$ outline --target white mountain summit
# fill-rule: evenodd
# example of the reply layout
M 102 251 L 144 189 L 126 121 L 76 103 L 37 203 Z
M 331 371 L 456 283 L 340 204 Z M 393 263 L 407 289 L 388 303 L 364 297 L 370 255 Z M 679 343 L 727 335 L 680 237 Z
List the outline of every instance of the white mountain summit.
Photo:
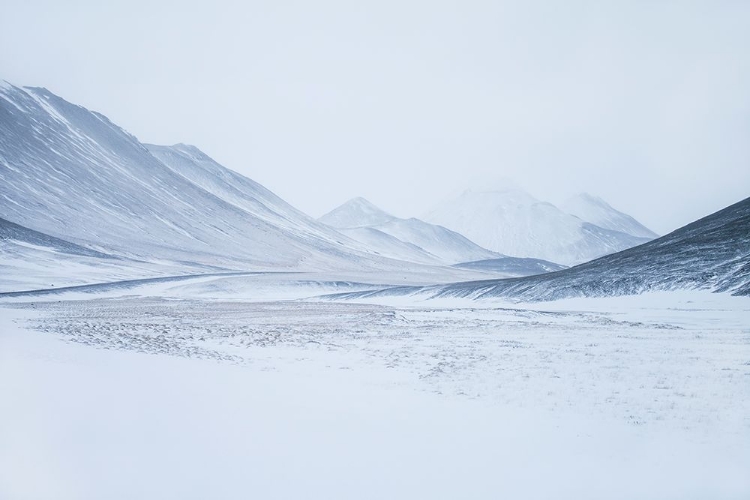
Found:
M 348 201 L 319 218 L 319 221 L 332 227 L 339 229 L 349 229 L 359 227 L 370 227 L 388 222 L 396 218 L 381 209 L 362 197 L 357 197 Z
M 625 228 L 626 215 L 616 211 L 604 203 L 599 205 L 597 210 L 591 209 L 591 204 L 577 203 L 583 207 L 577 212 L 586 217 L 590 216 L 597 221 L 609 220 L 610 227 L 604 227 L 580 217 L 567 213 L 550 203 L 544 202 L 519 189 L 512 188 L 498 191 L 466 191 L 457 198 L 439 205 L 424 218 L 429 222 L 439 224 L 459 233 L 486 248 L 510 256 L 542 259 L 568 265 L 574 265 L 649 241 L 654 236 L 644 236 L 644 228 L 633 219 L 630 227 L 641 226 L 635 235 L 611 227 Z

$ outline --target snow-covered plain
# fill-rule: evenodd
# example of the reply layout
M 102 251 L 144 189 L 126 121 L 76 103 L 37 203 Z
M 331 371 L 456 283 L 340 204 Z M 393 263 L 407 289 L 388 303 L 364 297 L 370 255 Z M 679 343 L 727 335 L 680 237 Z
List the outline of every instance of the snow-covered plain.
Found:
M 101 292 L 5 298 L 0 303 L 0 498 L 655 498 L 749 498 L 750 486 L 750 301 L 746 298 L 698 291 L 653 293 L 638 296 L 522 304 L 493 301 L 386 297 L 367 303 L 321 301 L 313 297 L 336 287 L 361 287 L 354 282 L 302 280 L 298 275 L 262 275 L 197 279 Z

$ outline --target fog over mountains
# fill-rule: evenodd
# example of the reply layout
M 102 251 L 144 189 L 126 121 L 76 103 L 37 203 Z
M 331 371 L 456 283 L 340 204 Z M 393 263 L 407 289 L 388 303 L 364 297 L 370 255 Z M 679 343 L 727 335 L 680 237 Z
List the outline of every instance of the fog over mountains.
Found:
M 387 213 L 363 198 L 354 198 L 321 217 L 320 220 L 382 255 L 408 261 L 437 264 L 449 264 L 456 268 L 494 273 L 509 277 L 514 276 L 528 276 L 561 269 L 567 267 L 539 259 L 510 257 L 482 248 L 463 236 L 442 226 L 427 223 L 416 218 L 402 219 Z
M 70 284 L 154 276 L 241 271 L 363 272 L 385 277 L 418 273 L 421 281 L 452 282 L 483 277 L 527 276 L 556 271 L 548 279 L 576 281 L 576 289 L 591 293 L 592 287 L 581 285 L 580 266 L 563 272 L 559 270 L 648 242 L 657 236 L 637 221 L 594 196 L 582 194 L 557 207 L 516 189 L 487 192 L 469 191 L 436 207 L 423 219 L 395 217 L 362 198 L 353 199 L 316 220 L 299 211 L 261 185 L 220 165 L 196 147 L 182 144 L 164 146 L 144 144 L 100 114 L 68 102 L 43 88 L 20 88 L 5 82 L 0 85 L 0 260 L 4 290 L 55 286 L 48 282 L 55 276 Z M 665 281 L 693 285 L 698 281 L 678 276 L 665 255 L 685 251 L 679 231 L 670 235 L 670 245 L 663 246 L 664 239 L 585 265 L 586 276 L 609 275 L 614 290 L 630 294 L 644 287 L 623 285 L 611 276 L 641 273 L 645 261 L 662 262 L 659 272 L 670 272 Z M 713 252 L 711 264 L 722 271 L 711 279 L 718 289 L 741 288 L 744 240 L 740 230 L 717 233 L 689 251 L 710 252 L 711 246 L 739 245 L 739 250 Z M 700 224 L 691 230 L 692 239 L 705 228 Z M 662 258 L 648 257 L 658 251 Z
M 458 197 L 440 204 L 425 216 L 426 221 L 444 226 L 462 234 L 483 247 L 509 256 L 538 258 L 567 265 L 573 265 L 650 241 L 655 235 L 632 218 L 615 210 L 601 200 L 585 195 L 571 202 L 570 207 L 575 214 L 566 212 L 550 203 L 541 201 L 524 191 L 515 187 L 497 191 L 466 191 Z

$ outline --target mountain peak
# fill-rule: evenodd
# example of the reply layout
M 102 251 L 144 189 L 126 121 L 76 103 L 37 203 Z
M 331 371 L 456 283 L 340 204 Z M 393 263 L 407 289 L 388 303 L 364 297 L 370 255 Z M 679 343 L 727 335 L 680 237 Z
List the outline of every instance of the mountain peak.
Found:
M 319 218 L 320 221 L 332 227 L 341 229 L 371 226 L 381 224 L 396 218 L 389 214 L 362 197 L 357 197 L 350 200 Z
M 575 205 L 585 208 L 573 212 L 562 210 L 553 204 L 540 200 L 520 189 L 511 189 L 503 191 L 469 191 L 456 199 L 444 202 L 427 215 L 426 221 L 441 225 L 461 234 L 485 248 L 513 257 L 530 257 L 570 265 L 578 263 L 642 243 L 654 236 L 641 236 L 622 229 L 611 229 L 598 222 L 610 220 L 625 221 L 627 216 L 616 211 L 602 201 L 598 201 L 590 195 L 575 199 Z M 628 227 L 639 227 L 638 223 L 629 217 Z

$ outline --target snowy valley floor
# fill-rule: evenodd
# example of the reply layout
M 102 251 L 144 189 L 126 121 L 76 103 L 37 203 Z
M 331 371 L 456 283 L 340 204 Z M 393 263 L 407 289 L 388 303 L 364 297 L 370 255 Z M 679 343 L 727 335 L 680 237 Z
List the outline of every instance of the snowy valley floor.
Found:
M 313 300 L 229 300 L 229 295 L 194 294 L 196 282 L 177 288 L 0 300 L 0 498 L 389 498 L 565 498 L 744 499 L 750 495 L 750 300 L 721 294 L 678 292 L 609 299 L 585 299 L 532 304 L 428 301 L 360 304 Z

